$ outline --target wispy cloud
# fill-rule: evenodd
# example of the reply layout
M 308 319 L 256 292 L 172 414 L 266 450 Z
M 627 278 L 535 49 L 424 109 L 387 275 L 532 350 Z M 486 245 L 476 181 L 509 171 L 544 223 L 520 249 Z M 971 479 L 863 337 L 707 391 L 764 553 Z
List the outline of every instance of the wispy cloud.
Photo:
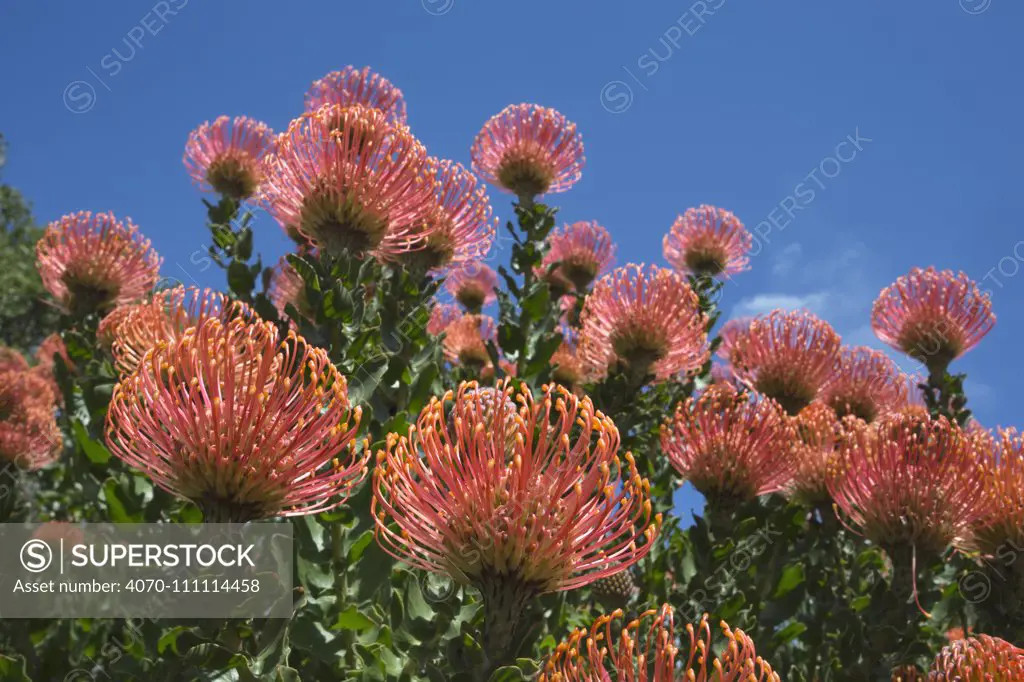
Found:
M 792 243 L 780 251 L 775 258 L 772 269 L 773 275 L 778 276 L 784 276 L 790 273 L 797 264 L 801 257 L 802 253 L 802 247 L 800 243 Z
M 776 293 L 761 294 L 742 299 L 735 305 L 732 311 L 732 317 L 754 316 L 764 314 L 776 309 L 793 310 L 805 309 L 819 316 L 825 315 L 830 296 L 828 292 L 822 291 L 803 295 L 795 295 Z

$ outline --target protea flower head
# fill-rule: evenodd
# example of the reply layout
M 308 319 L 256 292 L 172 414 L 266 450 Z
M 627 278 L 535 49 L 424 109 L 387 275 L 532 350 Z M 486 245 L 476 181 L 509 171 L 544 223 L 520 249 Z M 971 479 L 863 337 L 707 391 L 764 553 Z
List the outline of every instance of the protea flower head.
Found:
M 306 112 L 315 112 L 325 105 L 335 105 L 345 108 L 353 106 L 359 106 L 380 111 L 390 124 L 405 125 L 407 121 L 406 105 L 401 91 L 385 78 L 366 67 L 359 69 L 348 65 L 344 69 L 332 72 L 314 82 L 305 96 Z
M 746 256 L 752 245 L 752 237 L 737 217 L 729 211 L 708 205 L 702 205 L 697 208 L 689 208 L 683 215 L 679 216 L 663 240 L 663 252 L 665 257 L 678 271 L 698 276 L 733 275 L 748 269 L 749 260 Z
M 783 489 L 792 480 L 794 465 L 791 451 L 793 432 L 786 415 L 778 405 L 769 399 L 759 399 L 738 391 L 728 384 L 711 386 L 697 398 L 691 398 L 677 407 L 674 415 L 661 428 L 661 446 L 674 468 L 708 499 L 711 506 L 727 511 L 763 495 Z
M 471 152 L 473 169 L 490 183 L 525 200 L 531 201 L 534 197 L 550 193 L 564 192 L 579 180 L 585 162 L 582 137 L 576 130 L 576 126 L 555 110 L 531 104 L 509 105 L 486 123 L 474 141 Z
M 890 678 L 891 682 L 927 682 L 927 674 L 920 671 L 915 665 L 903 665 L 893 669 Z
M 464 313 L 458 305 L 449 303 L 435 303 L 431 311 L 431 314 L 427 324 L 426 330 L 429 335 L 436 336 L 445 332 L 452 323 L 463 317 Z
M 430 159 L 436 170 L 436 203 L 429 211 L 422 224 L 426 234 L 424 246 L 405 255 L 401 261 L 416 271 L 424 273 L 445 268 L 457 268 L 465 263 L 483 259 L 490 250 L 496 235 L 496 221 L 493 217 L 489 198 L 483 185 L 472 173 L 456 162 Z
M 385 450 L 379 451 L 373 479 L 373 512 L 378 543 L 391 555 L 425 571 L 447 574 L 460 583 L 476 586 L 482 593 L 486 612 L 484 649 L 504 651 L 526 604 L 541 593 L 578 588 L 634 564 L 650 551 L 661 521 L 653 516 L 648 482 L 640 477 L 632 455 L 618 456 L 619 434 L 611 420 L 595 409 L 589 397 L 577 397 L 563 387 L 548 384 L 536 398 L 525 385 L 514 392 L 507 380 L 498 387 L 507 400 L 481 394 L 475 382 L 466 383 L 426 406 L 408 435 L 388 434 Z M 493 424 L 505 424 L 510 419 L 516 423 L 515 438 Z M 514 404 L 519 412 L 508 414 Z
M 984 555 L 993 556 L 1008 547 L 1024 548 L 1024 437 L 1016 429 L 1004 429 L 999 431 L 999 439 L 990 450 L 982 448 L 981 457 L 984 474 L 983 494 L 988 501 L 986 511 L 974 524 L 970 544 Z
M 13 464 L 22 470 L 34 470 L 49 464 L 57 458 L 63 445 L 61 434 L 55 420 L 52 390 L 46 378 L 37 372 L 12 370 L 0 375 L 0 463 Z
M 566 327 L 563 331 L 563 340 L 550 359 L 552 380 L 570 388 L 577 387 L 586 381 L 585 369 L 579 355 L 579 345 L 576 331 Z
M 76 366 L 70 357 L 66 344 L 60 334 L 55 332 L 44 338 L 36 351 L 35 356 L 37 367 L 42 367 L 46 373 L 52 374 L 56 361 L 54 356 L 59 356 L 66 367 L 73 370 Z
M 589 374 L 598 379 L 605 377 L 611 370 L 624 371 L 637 380 L 653 374 L 656 380 L 662 381 L 674 375 L 699 369 L 708 358 L 705 316 L 700 312 L 698 297 L 683 278 L 672 271 L 654 266 L 631 265 L 613 271 L 599 280 L 585 301 L 581 322 L 581 340 L 580 355 Z
M 944 372 L 948 364 L 975 346 L 994 326 L 995 320 L 988 294 L 982 294 L 976 284 L 963 273 L 955 274 L 951 271 L 937 271 L 933 266 L 926 269 L 915 268 L 882 291 L 873 306 L 872 327 L 880 340 L 922 362 L 933 372 Z
M 118 306 L 104 316 L 97 328 L 97 339 L 100 345 L 107 350 L 111 349 L 116 337 L 117 331 L 121 324 L 135 311 L 143 308 L 147 306 L 149 302 L 143 302 L 139 303 L 126 304 Z
M 489 266 L 484 263 L 476 261 L 470 261 L 451 271 L 448 275 L 445 282 L 445 288 L 464 308 L 469 313 L 479 313 L 482 308 L 496 300 L 496 289 L 499 283 L 497 273 Z
M 826 404 L 815 401 L 794 417 L 790 417 L 793 433 L 791 456 L 794 468 L 792 480 L 788 488 L 790 495 L 811 506 L 824 504 L 831 501 L 827 483 L 831 459 L 836 448 L 840 433 L 840 421 L 834 410 Z
M 539 275 L 545 277 L 560 291 L 584 290 L 610 267 L 614 260 L 616 248 L 607 230 L 595 221 L 580 221 L 555 230 L 547 238 L 548 251 L 537 269 Z
M 346 381 L 322 349 L 312 347 L 292 331 L 283 339 L 274 324 L 235 318 L 226 323 L 212 316 L 171 343 L 164 341 L 147 351 L 138 370 L 115 385 L 107 418 L 106 439 L 112 453 L 149 476 L 159 486 L 200 506 L 207 522 L 240 522 L 277 516 L 312 514 L 338 506 L 365 475 L 369 452 L 360 453 L 354 441 L 362 410 L 349 404 Z
M 142 236 L 130 219 L 122 222 L 111 213 L 92 213 L 85 211 L 66 215 L 57 221 L 50 223 L 36 247 L 38 269 L 44 285 L 64 310 L 78 316 L 105 310 L 141 299 L 152 289 L 157 280 L 161 259 L 150 247 L 150 241 Z
M 425 225 L 428 213 L 435 204 L 434 167 L 428 163 L 425 148 L 404 126 L 390 125 L 381 111 L 356 106 L 345 109 L 340 119 L 337 107 L 326 105 L 293 121 L 287 131 L 278 137 L 276 150 L 267 156 L 265 167 L 267 177 L 261 188 L 261 200 L 280 224 L 295 229 L 314 246 L 331 254 L 371 252 L 379 258 L 389 260 L 405 252 L 423 247 L 429 234 Z
M 828 482 L 830 494 L 843 513 L 864 536 L 884 549 L 895 562 L 904 548 L 912 548 L 920 555 L 937 556 L 949 545 L 968 536 L 971 526 L 986 515 L 988 505 L 983 489 L 984 475 L 978 450 L 980 438 L 966 432 L 942 417 L 935 419 L 896 413 L 879 419 L 870 425 L 849 417 L 845 420 L 838 456 L 833 459 Z
M 952 642 L 943 649 L 934 661 L 929 678 L 930 682 L 1016 682 L 1024 679 L 1024 651 L 1001 639 L 984 635 L 979 635 Z
M 816 397 L 820 389 L 830 379 L 835 368 L 840 346 L 840 337 L 828 323 L 807 312 L 775 310 L 769 314 L 753 318 L 746 331 L 737 333 L 729 342 L 725 351 L 738 379 L 759 392 L 774 399 L 791 415 L 795 415 Z
M 720 627 L 726 643 L 718 657 L 712 657 L 712 635 L 707 613 L 696 626 L 687 623 L 684 636 L 675 632 L 673 607 L 665 603 L 660 609 L 646 611 L 634 619 L 627 619 L 621 610 L 599 617 L 589 629 L 577 629 L 564 641 L 559 644 L 545 663 L 538 678 L 539 682 L 581 682 L 619 680 L 634 680 L 638 682 L 674 682 L 679 679 L 694 682 L 779 682 L 779 678 L 770 665 L 756 654 L 754 642 L 740 629 L 733 630 L 723 620 Z
M 449 362 L 462 366 L 472 371 L 481 372 L 491 361 L 486 345 L 486 341 L 495 341 L 497 337 L 497 329 L 493 318 L 485 315 L 466 314 L 453 322 L 446 328 L 443 344 L 444 353 Z
M 282 257 L 273 269 L 268 296 L 280 315 L 287 316 L 286 309 L 288 304 L 292 305 L 300 315 L 312 318 L 314 314 L 307 300 L 305 282 L 286 257 Z
M 819 399 L 833 408 L 840 418 L 851 414 L 869 423 L 885 413 L 898 410 L 908 403 L 908 383 L 905 375 L 888 356 L 881 352 L 864 346 L 853 348 L 841 347 L 834 370 L 820 391 Z
M 26 371 L 30 368 L 28 362 L 20 352 L 15 349 L 0 344 L 0 374 L 13 371 L 16 372 Z
M 156 294 L 149 303 L 138 307 L 118 326 L 112 348 L 115 365 L 123 378 L 138 369 L 146 352 L 161 342 L 172 344 L 179 340 L 188 328 L 201 325 L 207 319 L 214 317 L 226 322 L 236 317 L 251 319 L 255 315 L 248 306 L 238 301 L 233 301 L 223 294 L 213 290 L 179 286 Z
M 255 195 L 263 179 L 263 159 L 274 146 L 275 136 L 272 130 L 262 122 L 243 116 L 233 118 L 221 116 L 211 123 L 205 122 L 190 133 L 185 149 L 183 161 L 191 177 L 205 191 L 213 191 L 237 201 L 242 201 Z

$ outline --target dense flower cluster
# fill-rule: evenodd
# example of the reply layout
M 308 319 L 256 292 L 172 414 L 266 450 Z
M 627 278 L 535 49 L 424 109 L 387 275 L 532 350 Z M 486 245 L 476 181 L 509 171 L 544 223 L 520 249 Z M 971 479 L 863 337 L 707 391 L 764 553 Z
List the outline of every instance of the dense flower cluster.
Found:
M 464 264 L 450 272 L 445 282 L 445 288 L 463 307 L 468 312 L 474 314 L 479 313 L 482 308 L 496 300 L 496 289 L 499 285 L 497 272 L 483 262 L 471 261 Z
M 663 240 L 664 257 L 679 271 L 699 276 L 733 275 L 748 269 L 749 260 L 746 256 L 752 245 L 752 236 L 735 215 L 726 210 L 707 205 L 691 208 L 679 217 Z
M 852 415 L 869 422 L 889 412 L 896 411 L 905 406 L 908 401 L 908 381 L 904 374 L 888 356 L 881 352 L 866 347 L 844 348 L 840 350 L 834 371 L 821 389 L 819 399 L 833 408 L 840 417 Z
M 538 274 L 548 279 L 550 283 L 560 291 L 583 291 L 592 283 L 595 278 L 603 274 L 614 261 L 615 246 L 608 231 L 595 221 L 590 222 L 582 221 L 554 230 L 547 238 L 548 250 L 538 268 Z
M 940 652 L 932 666 L 929 678 L 930 682 L 1014 682 L 1024 679 L 1024 651 L 1001 639 L 982 635 L 952 642 Z
M 263 179 L 263 159 L 273 147 L 275 139 L 273 131 L 263 123 L 243 116 L 232 119 L 226 116 L 220 116 L 213 123 L 205 122 L 191 133 L 187 142 L 183 159 L 185 165 L 194 181 L 204 190 L 216 192 L 226 197 L 239 201 L 254 197 Z
M 984 474 L 983 494 L 987 501 L 984 514 L 974 522 L 972 532 L 972 544 L 986 556 L 996 556 L 1001 551 L 1006 552 L 1013 548 L 1024 549 L 1024 437 L 1014 429 L 1005 429 L 1000 432 L 998 441 L 992 449 L 982 449 L 981 458 Z
M 0 469 L 4 469 L 9 462 L 24 470 L 38 469 L 52 462 L 58 457 L 63 444 L 63 440 L 55 419 L 54 410 L 55 395 L 48 379 L 40 373 L 8 359 L 5 369 L 0 369 Z
M 336 105 L 342 107 L 360 106 L 378 110 L 393 124 L 405 125 L 407 121 L 406 104 L 401 91 L 385 78 L 368 67 L 357 69 L 351 65 L 341 70 L 333 72 L 314 82 L 305 96 L 306 111 L 316 111 L 325 105 Z

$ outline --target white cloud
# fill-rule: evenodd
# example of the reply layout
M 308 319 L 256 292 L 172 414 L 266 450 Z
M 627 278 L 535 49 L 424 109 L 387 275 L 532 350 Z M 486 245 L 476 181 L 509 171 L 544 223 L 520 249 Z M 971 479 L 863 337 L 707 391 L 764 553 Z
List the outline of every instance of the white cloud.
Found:
M 824 316 L 830 294 L 826 291 L 821 291 L 802 296 L 782 294 L 761 294 L 740 300 L 733 308 L 732 317 L 754 316 L 764 314 L 776 309 L 793 310 L 805 309 L 821 317 Z
M 802 254 L 802 248 L 800 243 L 794 243 L 787 246 L 776 255 L 772 268 L 773 275 L 778 276 L 783 276 L 789 273 L 797 263 Z

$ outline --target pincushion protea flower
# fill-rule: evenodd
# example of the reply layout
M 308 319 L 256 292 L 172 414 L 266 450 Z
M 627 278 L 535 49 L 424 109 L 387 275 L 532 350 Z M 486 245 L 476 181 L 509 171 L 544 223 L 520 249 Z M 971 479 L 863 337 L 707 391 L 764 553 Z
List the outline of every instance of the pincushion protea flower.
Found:
M 407 437 L 389 433 L 385 449 L 379 452 L 373 479 L 374 498 L 372 505 L 378 543 L 395 558 L 427 571 L 447 574 L 460 583 L 472 585 L 481 590 L 486 610 L 484 648 L 493 662 L 508 655 L 514 631 L 527 604 L 541 593 L 577 588 L 631 566 L 649 552 L 660 525 L 660 517 L 653 517 L 648 482 L 640 477 L 631 454 L 618 457 L 619 433 L 610 419 L 594 409 L 590 398 L 575 396 L 563 387 L 547 385 L 536 399 L 525 385 L 514 392 L 507 382 L 498 387 L 508 401 L 482 395 L 474 381 L 429 402 Z M 513 440 L 504 429 L 488 428 L 512 418 L 517 426 Z M 510 405 L 517 404 L 518 414 L 509 415 Z
M 20 352 L 12 348 L 0 344 L 0 374 L 11 371 L 19 372 L 28 370 L 29 366 L 28 362 Z
M 121 324 L 129 317 L 131 313 L 148 305 L 148 301 L 143 303 L 127 304 L 118 306 L 103 317 L 98 326 L 97 331 L 97 339 L 99 343 L 103 348 L 110 349 L 112 346 L 116 337 L 117 331 Z
M 262 162 L 265 156 L 274 147 L 275 136 L 272 130 L 263 123 L 244 116 L 234 117 L 220 116 L 213 123 L 205 122 L 190 133 L 185 149 L 183 161 L 189 173 L 198 186 L 205 191 L 213 191 L 240 202 L 255 195 L 263 178 Z
M 456 162 L 430 159 L 436 170 L 436 203 L 428 212 L 421 224 L 413 227 L 418 230 L 422 226 L 426 235 L 424 246 L 405 255 L 401 260 L 415 271 L 424 273 L 448 267 L 458 267 L 465 263 L 483 259 L 490 250 L 496 234 L 496 220 L 492 218 L 492 209 L 485 188 L 472 173 Z
M 596 222 L 580 221 L 555 230 L 546 238 L 549 249 L 537 270 L 538 275 L 545 277 L 560 291 L 585 290 L 597 276 L 604 274 L 614 260 L 616 248 L 607 230 Z
M 987 514 L 988 504 L 983 492 L 984 474 L 977 450 L 981 442 L 977 435 L 965 432 L 942 417 L 936 419 L 916 417 L 897 413 L 882 418 L 870 426 L 849 416 L 845 421 L 838 455 L 832 460 L 828 480 L 830 494 L 843 513 L 864 536 L 885 550 L 894 564 L 894 587 L 909 593 L 910 580 L 897 586 L 898 576 L 906 574 L 912 579 L 911 562 L 937 557 L 948 545 L 966 538 L 972 525 Z
M 459 319 L 464 315 L 458 305 L 446 303 L 436 303 L 432 309 L 430 317 L 427 324 L 426 330 L 429 335 L 436 336 L 446 331 L 450 325 Z
M 816 397 L 821 387 L 830 379 L 835 368 L 840 346 L 840 338 L 829 324 L 807 312 L 775 310 L 767 315 L 753 318 L 746 331 L 737 333 L 729 342 L 726 352 L 738 379 L 759 392 L 774 399 L 791 415 L 795 415 Z
M 915 665 L 905 665 L 893 669 L 892 673 L 890 678 L 891 682 L 927 682 L 927 675 L 919 670 Z
M 1024 651 L 1001 639 L 984 635 L 980 635 L 952 642 L 943 649 L 933 663 L 929 679 L 933 682 L 1016 682 L 1024 679 Z
M 821 506 L 831 501 L 827 482 L 830 466 L 830 460 L 836 448 L 841 428 L 840 421 L 833 409 L 824 403 L 814 402 L 794 417 L 790 418 L 793 431 L 791 457 L 794 468 L 792 480 L 788 488 L 789 494 L 811 506 Z
M 306 112 L 316 111 L 325 105 L 337 105 L 341 107 L 349 107 L 356 105 L 380 111 L 391 124 L 405 125 L 407 120 L 406 104 L 402 92 L 389 81 L 369 68 L 358 69 L 347 65 L 344 69 L 332 72 L 314 82 L 305 96 Z
M 1000 430 L 998 442 L 990 449 L 981 449 L 981 458 L 984 474 L 983 494 L 988 503 L 985 513 L 974 523 L 970 544 L 984 555 L 992 557 L 1009 547 L 1024 548 L 1024 437 L 1015 429 Z
M 882 414 L 898 410 L 908 403 L 908 383 L 905 375 L 887 355 L 867 347 L 844 348 L 840 350 L 834 371 L 820 391 L 818 399 L 830 405 L 840 417 L 853 415 L 869 423 Z
M 662 381 L 673 375 L 692 371 L 701 367 L 708 357 L 705 316 L 700 312 L 698 297 L 684 280 L 674 272 L 654 266 L 631 265 L 617 269 L 600 279 L 585 301 L 581 322 L 581 340 L 580 355 L 588 373 L 595 379 L 603 378 L 613 369 L 626 372 L 637 382 L 653 374 L 656 380 Z
M 678 679 L 699 682 L 779 682 L 780 678 L 768 663 L 756 655 L 754 642 L 741 630 L 733 630 L 724 621 L 719 624 L 727 643 L 719 657 L 712 658 L 712 637 L 707 613 L 696 627 L 687 623 L 685 636 L 676 637 L 673 608 L 667 604 L 656 610 L 649 610 L 628 621 L 621 610 L 599 617 L 589 629 L 577 629 L 564 641 L 559 644 L 545 663 L 538 678 L 538 682 L 587 682 L 601 680 L 635 680 L 639 682 L 673 682 Z
M 443 344 L 444 353 L 449 362 L 460 365 L 470 370 L 480 372 L 492 361 L 487 349 L 486 342 L 496 340 L 497 332 L 495 321 L 490 316 L 469 314 L 461 317 L 450 324 L 446 329 Z
M 282 257 L 273 269 L 268 293 L 268 297 L 281 316 L 287 316 L 286 309 L 288 304 L 292 305 L 300 315 L 311 318 L 315 316 L 306 298 L 306 287 L 305 282 L 286 257 Z
M 56 459 L 62 447 L 62 438 L 55 419 L 53 404 L 53 394 L 46 378 L 34 371 L 19 371 L 13 370 L 0 374 L 0 463 L 11 463 L 22 469 L 31 470 L 43 467 Z
M 117 328 L 112 349 L 116 367 L 122 376 L 130 375 L 139 366 L 146 352 L 162 341 L 171 344 L 179 340 L 188 328 L 201 325 L 208 318 L 215 317 L 225 322 L 237 317 L 248 319 L 255 317 L 248 306 L 238 301 L 233 301 L 223 294 L 213 290 L 179 286 L 156 294 L 150 302 L 134 309 Z
M 552 355 L 550 360 L 552 380 L 570 388 L 577 387 L 586 380 L 586 376 L 583 364 L 579 357 L 578 339 L 575 330 L 565 329 L 563 333 L 563 341 Z
M 555 110 L 531 104 L 509 105 L 486 123 L 474 141 L 471 152 L 473 169 L 489 182 L 527 202 L 540 195 L 564 192 L 579 180 L 585 162 L 582 137 L 576 130 L 576 126 Z
M 64 310 L 78 316 L 107 309 L 143 298 L 153 287 L 157 280 L 161 259 L 131 221 L 120 222 L 112 213 L 92 213 L 83 211 L 63 216 L 60 220 L 50 223 L 36 247 L 38 269 L 44 285 Z
M 933 266 L 926 269 L 915 268 L 882 291 L 874 304 L 872 314 L 872 326 L 879 339 L 925 364 L 932 373 L 943 373 L 950 363 L 975 346 L 994 327 L 995 319 L 988 295 L 983 295 L 975 283 L 963 273 L 955 274 L 951 271 L 937 271 Z
M 728 511 L 759 496 L 780 490 L 789 483 L 793 476 L 794 464 L 791 454 L 793 431 L 783 410 L 771 399 L 754 399 L 726 384 L 710 386 L 699 398 L 691 398 L 677 407 L 674 416 L 661 427 L 661 446 L 675 469 L 706 497 L 713 507 Z
M 373 252 L 378 258 L 391 259 L 404 252 L 423 247 L 428 234 L 424 225 L 428 212 L 435 204 L 434 168 L 428 163 L 424 146 L 403 126 L 391 126 L 380 111 L 355 106 L 346 109 L 341 117 L 337 108 L 328 105 L 293 121 L 286 132 L 278 137 L 275 151 L 268 155 L 264 165 L 267 176 L 261 187 L 261 201 L 281 225 L 293 228 L 315 246 L 332 254 Z
M 55 332 L 47 336 L 40 344 L 35 354 L 37 366 L 43 368 L 44 372 L 48 374 L 52 374 L 56 362 L 55 357 L 59 356 L 66 367 L 71 370 L 75 370 L 75 365 L 69 355 L 67 347 L 60 334 Z
M 464 264 L 450 273 L 445 282 L 446 290 L 470 313 L 479 313 L 482 308 L 496 300 L 496 294 L 495 290 L 498 286 L 498 275 L 492 268 L 481 262 L 472 261 Z
M 311 514 L 338 506 L 365 474 L 369 452 L 359 454 L 354 440 L 362 410 L 350 407 L 346 383 L 323 350 L 312 347 L 292 331 L 283 340 L 274 324 L 235 318 L 226 323 L 212 316 L 197 327 L 191 327 L 174 343 L 164 341 L 147 351 L 138 370 L 115 385 L 107 418 L 106 441 L 113 454 L 147 474 L 159 486 L 200 506 L 207 522 L 240 522 L 270 517 Z
M 748 269 L 749 260 L 746 256 L 752 245 L 752 237 L 737 217 L 729 211 L 708 205 L 701 205 L 700 207 L 687 209 L 683 215 L 679 216 L 663 240 L 663 252 L 666 259 L 679 271 L 699 276 L 733 275 Z

